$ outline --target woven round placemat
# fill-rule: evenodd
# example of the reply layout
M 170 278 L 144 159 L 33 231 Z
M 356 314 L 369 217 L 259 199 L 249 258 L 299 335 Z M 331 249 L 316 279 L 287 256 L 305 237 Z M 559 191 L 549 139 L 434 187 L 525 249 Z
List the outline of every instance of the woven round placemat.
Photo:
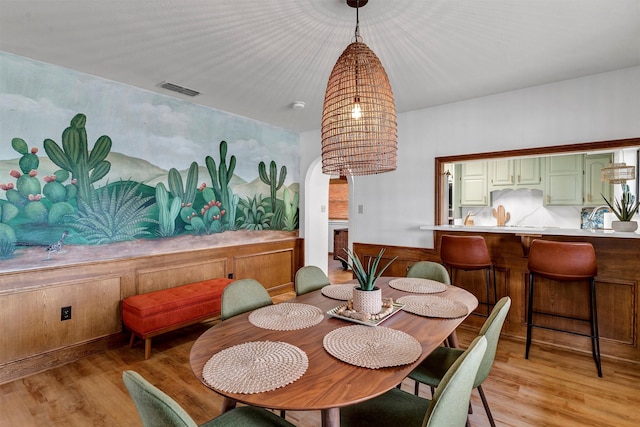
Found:
M 346 301 L 351 299 L 353 292 L 354 284 L 341 284 L 339 285 L 328 285 L 321 288 L 321 293 L 329 298 Z
M 404 304 L 403 310 L 408 312 L 427 317 L 446 318 L 456 318 L 464 316 L 468 314 L 468 307 L 464 304 L 458 301 L 453 300 L 449 298 L 431 295 L 409 295 L 398 298 L 397 302 Z
M 410 335 L 400 331 L 384 327 L 375 327 L 360 325 L 339 328 L 332 331 L 323 338 L 323 346 L 328 353 L 340 360 L 356 366 L 373 369 L 402 365 L 412 363 L 421 355 L 422 351 L 420 343 Z
M 388 283 L 390 287 L 403 291 L 414 293 L 429 294 L 443 292 L 447 289 L 447 285 L 443 283 L 429 279 L 417 278 L 395 278 Z
M 257 309 L 250 313 L 249 318 L 249 322 L 258 327 L 265 329 L 284 331 L 302 329 L 313 326 L 319 323 L 324 319 L 324 315 L 323 311 L 316 307 L 308 304 L 294 303 L 279 303 L 281 304 L 267 306 Z
M 308 357 L 301 349 L 288 343 L 267 341 L 253 341 L 234 346 L 221 351 L 212 356 L 203 368 L 203 378 L 208 385 L 220 391 L 236 393 L 249 394 L 264 392 L 285 386 L 299 379 L 306 371 L 308 367 Z

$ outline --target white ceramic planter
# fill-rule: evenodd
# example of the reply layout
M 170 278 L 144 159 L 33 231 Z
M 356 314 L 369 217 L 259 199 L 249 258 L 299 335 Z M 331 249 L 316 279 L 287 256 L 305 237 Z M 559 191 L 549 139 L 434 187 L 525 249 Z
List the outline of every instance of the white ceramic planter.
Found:
M 611 226 L 614 231 L 619 232 L 634 232 L 638 229 L 638 225 L 636 221 L 612 221 Z
M 358 285 L 353 291 L 352 301 L 353 309 L 358 312 L 373 314 L 378 314 L 382 309 L 382 296 L 381 289 L 376 287 L 370 291 L 362 291 Z

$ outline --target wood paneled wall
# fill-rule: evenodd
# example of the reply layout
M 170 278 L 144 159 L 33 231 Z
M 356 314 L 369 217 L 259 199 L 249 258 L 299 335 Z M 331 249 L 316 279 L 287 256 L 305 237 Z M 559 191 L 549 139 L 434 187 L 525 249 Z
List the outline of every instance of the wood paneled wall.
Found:
M 0 292 L 0 323 L 5 326 L 0 329 L 0 384 L 5 382 L 75 360 L 86 355 L 125 344 L 126 340 L 121 321 L 121 300 L 126 297 L 218 277 L 255 278 L 273 295 L 293 290 L 294 274 L 304 261 L 302 239 L 291 238 L 283 240 L 206 249 L 167 254 L 37 269 L 0 274 L 0 280 L 13 286 Z M 72 306 L 71 320 L 61 320 L 61 307 Z

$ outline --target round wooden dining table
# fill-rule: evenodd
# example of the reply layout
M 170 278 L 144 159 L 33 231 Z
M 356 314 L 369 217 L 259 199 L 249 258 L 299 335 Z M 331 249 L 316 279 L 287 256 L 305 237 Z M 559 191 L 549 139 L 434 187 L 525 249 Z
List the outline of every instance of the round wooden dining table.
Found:
M 253 325 L 248 319 L 250 313 L 245 313 L 226 320 L 210 328 L 197 339 L 190 352 L 190 362 L 193 373 L 204 384 L 211 388 L 203 378 L 203 368 L 212 356 L 225 349 L 244 343 L 256 341 L 275 341 L 289 343 L 304 351 L 308 358 L 308 368 L 302 376 L 291 384 L 270 391 L 250 394 L 227 392 L 212 388 L 224 397 L 222 412 L 233 408 L 236 402 L 270 409 L 289 410 L 321 410 L 323 427 L 339 426 L 340 418 L 339 412 L 340 408 L 373 398 L 397 386 L 421 361 L 454 332 L 466 317 L 450 318 L 432 318 L 409 313 L 402 310 L 387 319 L 379 326 L 395 329 L 413 336 L 421 345 L 422 353 L 415 362 L 400 366 L 371 369 L 356 366 L 339 360 L 327 352 L 323 346 L 323 339 L 331 330 L 355 324 L 326 314 L 321 322 L 308 328 L 287 331 L 264 329 Z M 287 301 L 312 305 L 326 313 L 345 302 L 326 297 L 318 290 Z M 469 314 L 478 306 L 478 300 L 472 294 L 457 286 L 447 286 L 446 290 L 435 295 L 461 302 L 467 306 Z M 411 294 L 388 286 L 392 277 L 381 277 L 376 284 L 382 289 L 383 298 L 397 299 Z

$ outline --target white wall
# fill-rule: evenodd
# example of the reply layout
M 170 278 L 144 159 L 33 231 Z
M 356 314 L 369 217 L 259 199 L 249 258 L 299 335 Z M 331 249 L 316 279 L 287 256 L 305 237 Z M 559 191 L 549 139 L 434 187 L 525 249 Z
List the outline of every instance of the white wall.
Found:
M 431 233 L 417 230 L 419 226 L 434 223 L 434 159 L 441 156 L 589 142 L 604 140 L 640 137 L 640 66 L 612 72 L 523 89 L 400 114 L 398 118 L 398 167 L 396 171 L 378 175 L 357 177 L 357 185 L 350 193 L 352 206 L 363 205 L 363 213 L 350 216 L 349 240 L 355 242 L 418 247 L 433 247 Z M 320 131 L 301 133 L 301 175 L 320 154 Z

